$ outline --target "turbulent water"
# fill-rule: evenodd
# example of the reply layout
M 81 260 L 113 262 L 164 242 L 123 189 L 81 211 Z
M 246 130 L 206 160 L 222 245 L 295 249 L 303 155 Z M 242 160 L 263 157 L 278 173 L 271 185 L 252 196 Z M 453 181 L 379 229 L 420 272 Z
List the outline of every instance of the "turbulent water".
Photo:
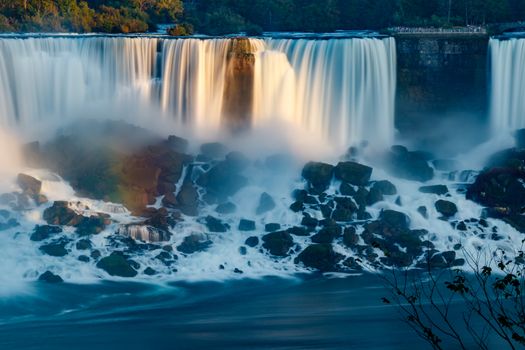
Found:
M 496 39 L 490 39 L 489 47 L 490 49 L 491 73 L 491 116 L 492 130 L 496 133 L 506 132 L 525 127 L 525 61 L 525 39 L 516 38 Z
M 40 38 L 0 38 L 0 126 L 20 129 L 35 128 L 35 123 L 60 125 L 68 118 L 80 118 L 87 109 L 99 105 L 130 114 L 127 121 L 132 121 L 133 109 L 145 109 L 158 117 L 149 116 L 143 122 L 147 124 L 157 123 L 159 118 L 186 124 L 198 128 L 219 128 L 225 116 L 223 110 L 229 39 L 164 39 L 153 37 L 124 38 L 84 36 L 80 37 Z M 316 133 L 333 144 L 346 146 L 372 137 L 387 144 L 392 141 L 394 132 L 393 120 L 395 85 L 395 45 L 393 39 L 363 38 L 342 38 L 321 40 L 299 39 L 249 39 L 256 52 L 253 111 L 251 118 L 256 125 L 272 120 L 285 121 L 294 127 Z

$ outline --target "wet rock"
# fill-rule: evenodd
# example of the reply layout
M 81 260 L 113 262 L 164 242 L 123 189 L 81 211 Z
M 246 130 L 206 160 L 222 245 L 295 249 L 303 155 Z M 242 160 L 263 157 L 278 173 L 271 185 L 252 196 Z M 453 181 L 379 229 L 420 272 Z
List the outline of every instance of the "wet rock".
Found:
M 123 236 L 133 238 L 131 239 L 146 242 L 150 242 L 155 243 L 168 241 L 171 237 L 171 232 L 167 231 L 150 226 L 146 224 L 129 224 L 125 225 L 121 225 L 118 229 L 116 233 Z
M 224 157 L 228 151 L 226 146 L 220 143 L 216 142 L 211 142 L 213 143 L 206 143 L 201 145 L 200 150 L 203 155 L 212 159 L 216 159 Z
M 281 226 L 280 224 L 276 223 L 269 223 L 265 225 L 265 231 L 268 232 L 274 232 L 280 230 Z
M 38 280 L 44 282 L 52 284 L 62 283 L 63 281 L 63 279 L 58 275 L 51 273 L 53 272 L 47 271 L 45 272 L 39 276 Z
M 329 186 L 332 180 L 334 167 L 329 164 L 317 162 L 308 162 L 304 167 L 302 171 L 302 176 L 308 183 L 309 188 L 316 193 L 320 193 L 325 191 Z
M 92 242 L 88 239 L 80 239 L 76 244 L 76 249 L 79 250 L 88 250 L 92 248 Z
M 207 237 L 206 235 L 202 234 L 192 234 L 192 235 L 185 237 L 183 241 L 177 248 L 178 251 L 185 254 L 191 254 L 202 251 L 206 250 L 212 243 Z
M 259 215 L 263 214 L 272 210 L 276 207 L 276 205 L 273 199 L 270 195 L 265 192 L 261 194 L 259 201 L 259 203 L 256 210 L 256 214 Z
M 430 186 L 423 186 L 419 188 L 419 192 L 429 194 L 444 195 L 448 193 L 449 191 L 447 186 L 445 185 L 434 185 Z
M 299 236 L 309 236 L 309 231 L 304 227 L 297 226 L 289 228 L 285 231 L 292 235 Z
M 210 232 L 216 232 L 218 233 L 227 232 L 229 228 L 230 227 L 226 224 L 222 223 L 222 221 L 214 217 L 210 216 L 209 216 L 205 218 L 206 225 L 207 227 Z
M 304 206 L 303 202 L 297 201 L 290 205 L 290 210 L 297 213 L 303 211 L 305 207 Z
M 159 181 L 157 187 L 157 191 L 158 195 L 161 195 L 172 194 L 177 191 L 175 190 L 177 189 L 175 184 L 171 182 L 167 181 Z
M 294 243 L 292 236 L 287 232 L 281 231 L 277 231 L 264 235 L 262 239 L 263 241 L 263 247 L 269 251 L 272 255 L 276 256 L 280 256 L 282 257 L 287 256 L 289 251 L 292 247 Z
M 355 228 L 350 226 L 350 227 L 345 228 L 343 236 L 343 243 L 348 247 L 353 247 L 357 245 L 359 241 L 359 237 L 357 233 Z
M 243 219 L 241 219 L 239 223 L 238 229 L 241 231 L 254 231 L 256 227 L 255 221 Z
M 184 181 L 183 185 L 182 185 L 181 189 L 177 195 L 176 199 L 178 203 L 178 207 L 183 214 L 190 216 L 197 216 L 198 214 L 199 195 L 194 185 L 189 181 Z
M 247 253 L 247 248 L 243 246 L 239 247 L 239 253 L 242 255 L 246 255 Z
M 428 212 L 426 207 L 425 206 L 421 206 L 417 208 L 417 210 L 423 217 L 427 219 L 428 217 Z
M 465 222 L 462 221 L 457 224 L 456 229 L 460 231 L 467 231 L 467 224 L 466 226 Z
M 405 230 L 409 228 L 410 221 L 408 216 L 403 213 L 392 210 L 383 210 L 380 215 L 380 220 L 384 223 L 391 227 L 398 229 Z
M 87 217 L 82 216 L 76 226 L 76 233 L 81 236 L 94 235 L 101 233 L 106 227 L 106 226 L 110 220 L 108 215 L 102 214 L 94 215 Z
M 33 241 L 42 241 L 51 237 L 56 234 L 60 233 L 63 231 L 61 227 L 57 226 L 41 225 L 43 226 L 37 225 L 34 230 L 30 238 Z
M 494 168 L 480 174 L 472 185 L 469 186 L 466 195 L 467 199 L 474 201 L 488 207 L 505 207 L 509 208 L 513 211 L 519 212 L 522 207 L 525 207 L 525 187 L 522 185 L 525 180 L 525 172 L 520 169 L 510 168 Z
M 372 190 L 373 189 L 384 195 L 395 195 L 397 194 L 397 190 L 394 184 L 393 185 L 390 181 L 384 180 L 380 181 L 376 181 L 372 186 Z
M 369 192 L 367 197 L 366 202 L 368 206 L 371 206 L 379 202 L 383 201 L 384 198 L 382 193 L 381 192 L 381 191 L 374 187 L 372 187 Z
M 259 238 L 254 236 L 250 237 L 245 240 L 245 245 L 247 245 L 249 247 L 256 247 L 259 243 Z
M 101 252 L 98 250 L 93 250 L 90 255 L 90 257 L 96 260 L 100 258 L 101 256 Z
M 334 170 L 334 172 L 336 179 L 349 183 L 356 186 L 366 186 L 370 179 L 373 169 L 370 167 L 354 162 L 349 161 L 347 162 L 342 162 L 338 163 Z
M 434 169 L 428 165 L 428 157 L 426 154 L 419 152 L 409 152 L 404 146 L 393 146 L 390 153 L 387 156 L 387 170 L 394 176 L 410 180 L 424 182 L 432 179 L 434 175 Z
M 0 222 L 0 231 L 4 231 L 16 227 L 20 225 L 18 221 L 12 217 L 5 222 Z
M 334 239 L 335 239 L 341 236 L 342 232 L 342 228 L 340 226 L 336 225 L 337 226 L 332 226 L 326 227 L 322 229 L 316 234 L 311 238 L 312 242 L 315 243 L 332 243 Z
M 162 205 L 169 208 L 176 208 L 180 205 L 179 204 L 175 195 L 173 192 L 166 192 L 162 200 Z
M 217 164 L 208 171 L 200 176 L 197 181 L 197 185 L 204 187 L 208 193 L 221 200 L 225 200 L 236 193 L 248 183 L 248 179 L 239 173 L 239 169 L 237 169 L 228 162 L 224 161 Z
M 359 264 L 358 259 L 352 257 L 348 257 L 350 258 L 345 259 L 342 264 L 346 267 L 351 270 L 360 271 L 363 269 L 361 265 Z
M 31 196 L 39 195 L 42 187 L 42 182 L 39 180 L 31 176 L 22 173 L 17 175 L 17 184 L 19 185 L 23 192 Z
M 84 255 L 80 255 L 78 258 L 78 262 L 79 261 L 86 263 L 90 262 L 90 258 L 88 256 Z
M 215 211 L 220 214 L 230 214 L 235 213 L 237 209 L 236 205 L 230 202 L 226 202 L 218 205 Z
M 153 268 L 149 267 L 148 267 L 144 270 L 144 274 L 148 276 L 153 276 L 157 274 L 157 270 L 156 272 Z
M 126 277 L 134 277 L 137 275 L 137 271 L 133 268 L 128 260 L 121 254 L 115 252 L 110 255 L 101 259 L 96 265 L 100 269 L 106 271 L 109 275 L 113 276 Z
M 69 207 L 69 203 L 64 201 L 55 201 L 51 207 L 44 210 L 43 215 L 43 219 L 50 225 L 56 225 L 75 226 L 79 224 L 82 218 L 82 216 L 78 214 L 72 209 Z
M 245 156 L 242 153 L 234 151 L 236 152 L 231 152 L 226 155 L 226 161 L 232 168 L 236 169 L 236 171 L 240 172 L 246 169 L 250 164 L 250 160 Z
M 336 270 L 336 265 L 341 259 L 342 261 L 342 256 L 334 252 L 331 244 L 312 244 L 302 251 L 298 256 L 295 261 L 297 263 L 301 263 L 305 266 L 309 268 L 313 268 L 323 272 Z
M 442 214 L 446 218 L 454 216 L 457 212 L 458 211 L 457 207 L 454 203 L 444 200 L 437 200 L 439 201 L 435 202 L 435 207 L 438 212 Z
M 51 256 L 56 257 L 62 257 L 68 254 L 68 252 L 66 248 L 65 247 L 67 243 L 67 241 L 60 240 L 52 243 L 46 244 L 40 247 L 40 250 L 44 253 Z
M 318 220 L 310 216 L 309 214 L 305 213 L 301 221 L 301 225 L 308 227 L 313 229 L 314 228 L 318 226 Z

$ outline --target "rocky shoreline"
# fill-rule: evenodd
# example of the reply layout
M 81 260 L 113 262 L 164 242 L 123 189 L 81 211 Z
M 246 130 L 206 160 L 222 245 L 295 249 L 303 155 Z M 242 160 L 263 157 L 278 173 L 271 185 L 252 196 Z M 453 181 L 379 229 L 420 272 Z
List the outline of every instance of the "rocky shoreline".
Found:
M 251 216 L 233 215 L 241 209 L 231 198 L 251 183 L 249 168 L 272 172 L 278 177 L 280 167 L 286 166 L 291 159 L 284 155 L 274 155 L 256 162 L 220 143 L 202 144 L 197 155 L 188 153 L 188 141 L 176 136 L 164 139 L 154 136 L 143 138 L 147 131 L 116 122 L 102 126 L 111 142 L 104 145 L 80 142 L 74 134 L 57 138 L 46 144 L 32 143 L 24 149 L 29 165 L 50 169 L 64 178 L 81 197 L 123 204 L 117 212 L 127 212 L 131 222 L 123 221 L 106 212 L 96 212 L 77 203 L 66 201 L 49 202 L 42 192 L 42 181 L 25 173 L 18 174 L 18 192 L 1 194 L 0 231 L 17 230 L 19 214 L 34 208 L 42 208 L 42 218 L 32 231 L 17 233 L 29 236 L 42 254 L 58 259 L 73 253 L 80 262 L 93 265 L 110 276 L 129 278 L 137 276 L 153 276 L 161 273 L 154 267 L 160 264 L 176 274 L 180 258 L 211 249 L 215 236 L 227 237 L 234 230 L 245 237 L 237 249 L 241 256 L 253 251 L 275 261 L 290 260 L 300 268 L 325 272 L 348 272 L 395 267 L 428 268 L 458 267 L 464 265 L 461 243 L 449 251 L 436 248 L 432 232 L 418 227 L 406 212 L 390 209 L 377 210 L 377 204 L 387 200 L 402 208 L 400 189 L 389 180 L 376 178 L 372 167 L 360 163 L 355 156 L 359 151 L 353 147 L 336 165 L 311 161 L 301 169 L 302 186 L 283 196 L 289 204 L 288 214 L 298 218 L 299 224 L 270 221 L 268 214 L 276 211 L 277 198 L 262 190 L 251 199 L 255 209 Z M 417 216 L 428 217 L 430 211 L 438 213 L 439 219 L 450 224 L 450 230 L 472 234 L 495 241 L 503 239 L 505 234 L 491 224 L 493 219 L 502 220 L 521 233 L 525 233 L 525 186 L 525 131 L 518 131 L 516 147 L 495 154 L 473 182 L 451 189 L 445 184 L 427 184 L 437 173 L 455 175 L 454 161 L 441 160 L 426 152 L 410 151 L 402 146 L 394 146 L 383 155 L 386 172 L 392 176 L 420 184 L 418 192 L 434 200 L 434 208 L 419 206 Z M 452 190 L 486 207 L 481 216 L 458 221 L 458 206 L 449 198 Z M 61 282 L 63 278 L 49 269 L 40 274 L 39 280 Z M 95 247 L 93 240 L 105 231 L 107 249 L 103 252 Z M 179 229 L 188 221 L 199 223 L 199 229 L 191 232 Z M 138 258 L 147 254 L 156 263 L 151 266 Z M 126 141 L 140 136 L 144 141 L 127 145 Z M 242 268 L 230 266 L 234 273 L 243 274 Z M 217 270 L 225 270 L 224 264 L 218 264 Z M 173 245 L 173 235 L 179 237 Z

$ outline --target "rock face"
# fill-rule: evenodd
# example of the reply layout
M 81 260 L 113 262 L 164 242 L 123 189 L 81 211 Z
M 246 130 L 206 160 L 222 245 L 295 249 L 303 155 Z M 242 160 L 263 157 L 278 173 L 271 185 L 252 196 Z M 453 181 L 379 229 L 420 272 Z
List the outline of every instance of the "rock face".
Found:
M 17 178 L 17 182 L 20 187 L 24 193 L 31 195 L 39 195 L 42 187 L 42 182 L 33 177 L 30 176 L 25 174 L 18 174 Z
M 336 178 L 344 182 L 357 186 L 366 186 L 368 183 L 372 174 L 373 168 L 353 162 L 349 161 L 350 162 L 342 162 L 338 163 L 335 169 L 334 173 Z
M 223 114 L 228 116 L 227 122 L 233 130 L 245 129 L 250 123 L 250 119 L 253 103 L 253 89 L 255 62 L 255 58 L 254 51 L 248 38 L 236 38 L 230 41 L 230 45 L 227 56 L 228 60 L 225 78 L 224 98 L 223 107 Z
M 50 225 L 56 225 L 75 226 L 79 224 L 82 218 L 82 216 L 78 214 L 72 209 L 69 207 L 69 203 L 64 201 L 55 201 L 52 206 L 43 211 L 43 216 L 44 220 Z
M 246 185 L 248 182 L 247 178 L 240 173 L 240 169 L 233 164 L 227 161 L 222 161 L 217 164 L 208 171 L 204 173 L 198 178 L 197 183 L 200 186 L 206 189 L 209 201 L 215 202 L 218 201 L 222 202 L 227 200 L 229 196 L 233 195 Z

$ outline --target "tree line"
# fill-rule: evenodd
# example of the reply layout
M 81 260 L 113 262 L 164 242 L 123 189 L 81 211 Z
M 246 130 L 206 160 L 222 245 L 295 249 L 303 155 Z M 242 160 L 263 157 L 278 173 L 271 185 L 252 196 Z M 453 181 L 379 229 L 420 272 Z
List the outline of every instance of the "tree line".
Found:
M 185 0 L 0 0 L 0 31 L 62 31 L 124 33 L 152 31 L 159 24 L 173 24 L 172 33 L 178 35 L 190 34 L 194 32 L 216 35 L 241 32 L 256 34 L 265 31 L 304 31 L 323 32 L 341 29 L 381 29 L 392 26 L 426 26 L 445 27 L 521 21 L 525 20 L 525 0 Z

